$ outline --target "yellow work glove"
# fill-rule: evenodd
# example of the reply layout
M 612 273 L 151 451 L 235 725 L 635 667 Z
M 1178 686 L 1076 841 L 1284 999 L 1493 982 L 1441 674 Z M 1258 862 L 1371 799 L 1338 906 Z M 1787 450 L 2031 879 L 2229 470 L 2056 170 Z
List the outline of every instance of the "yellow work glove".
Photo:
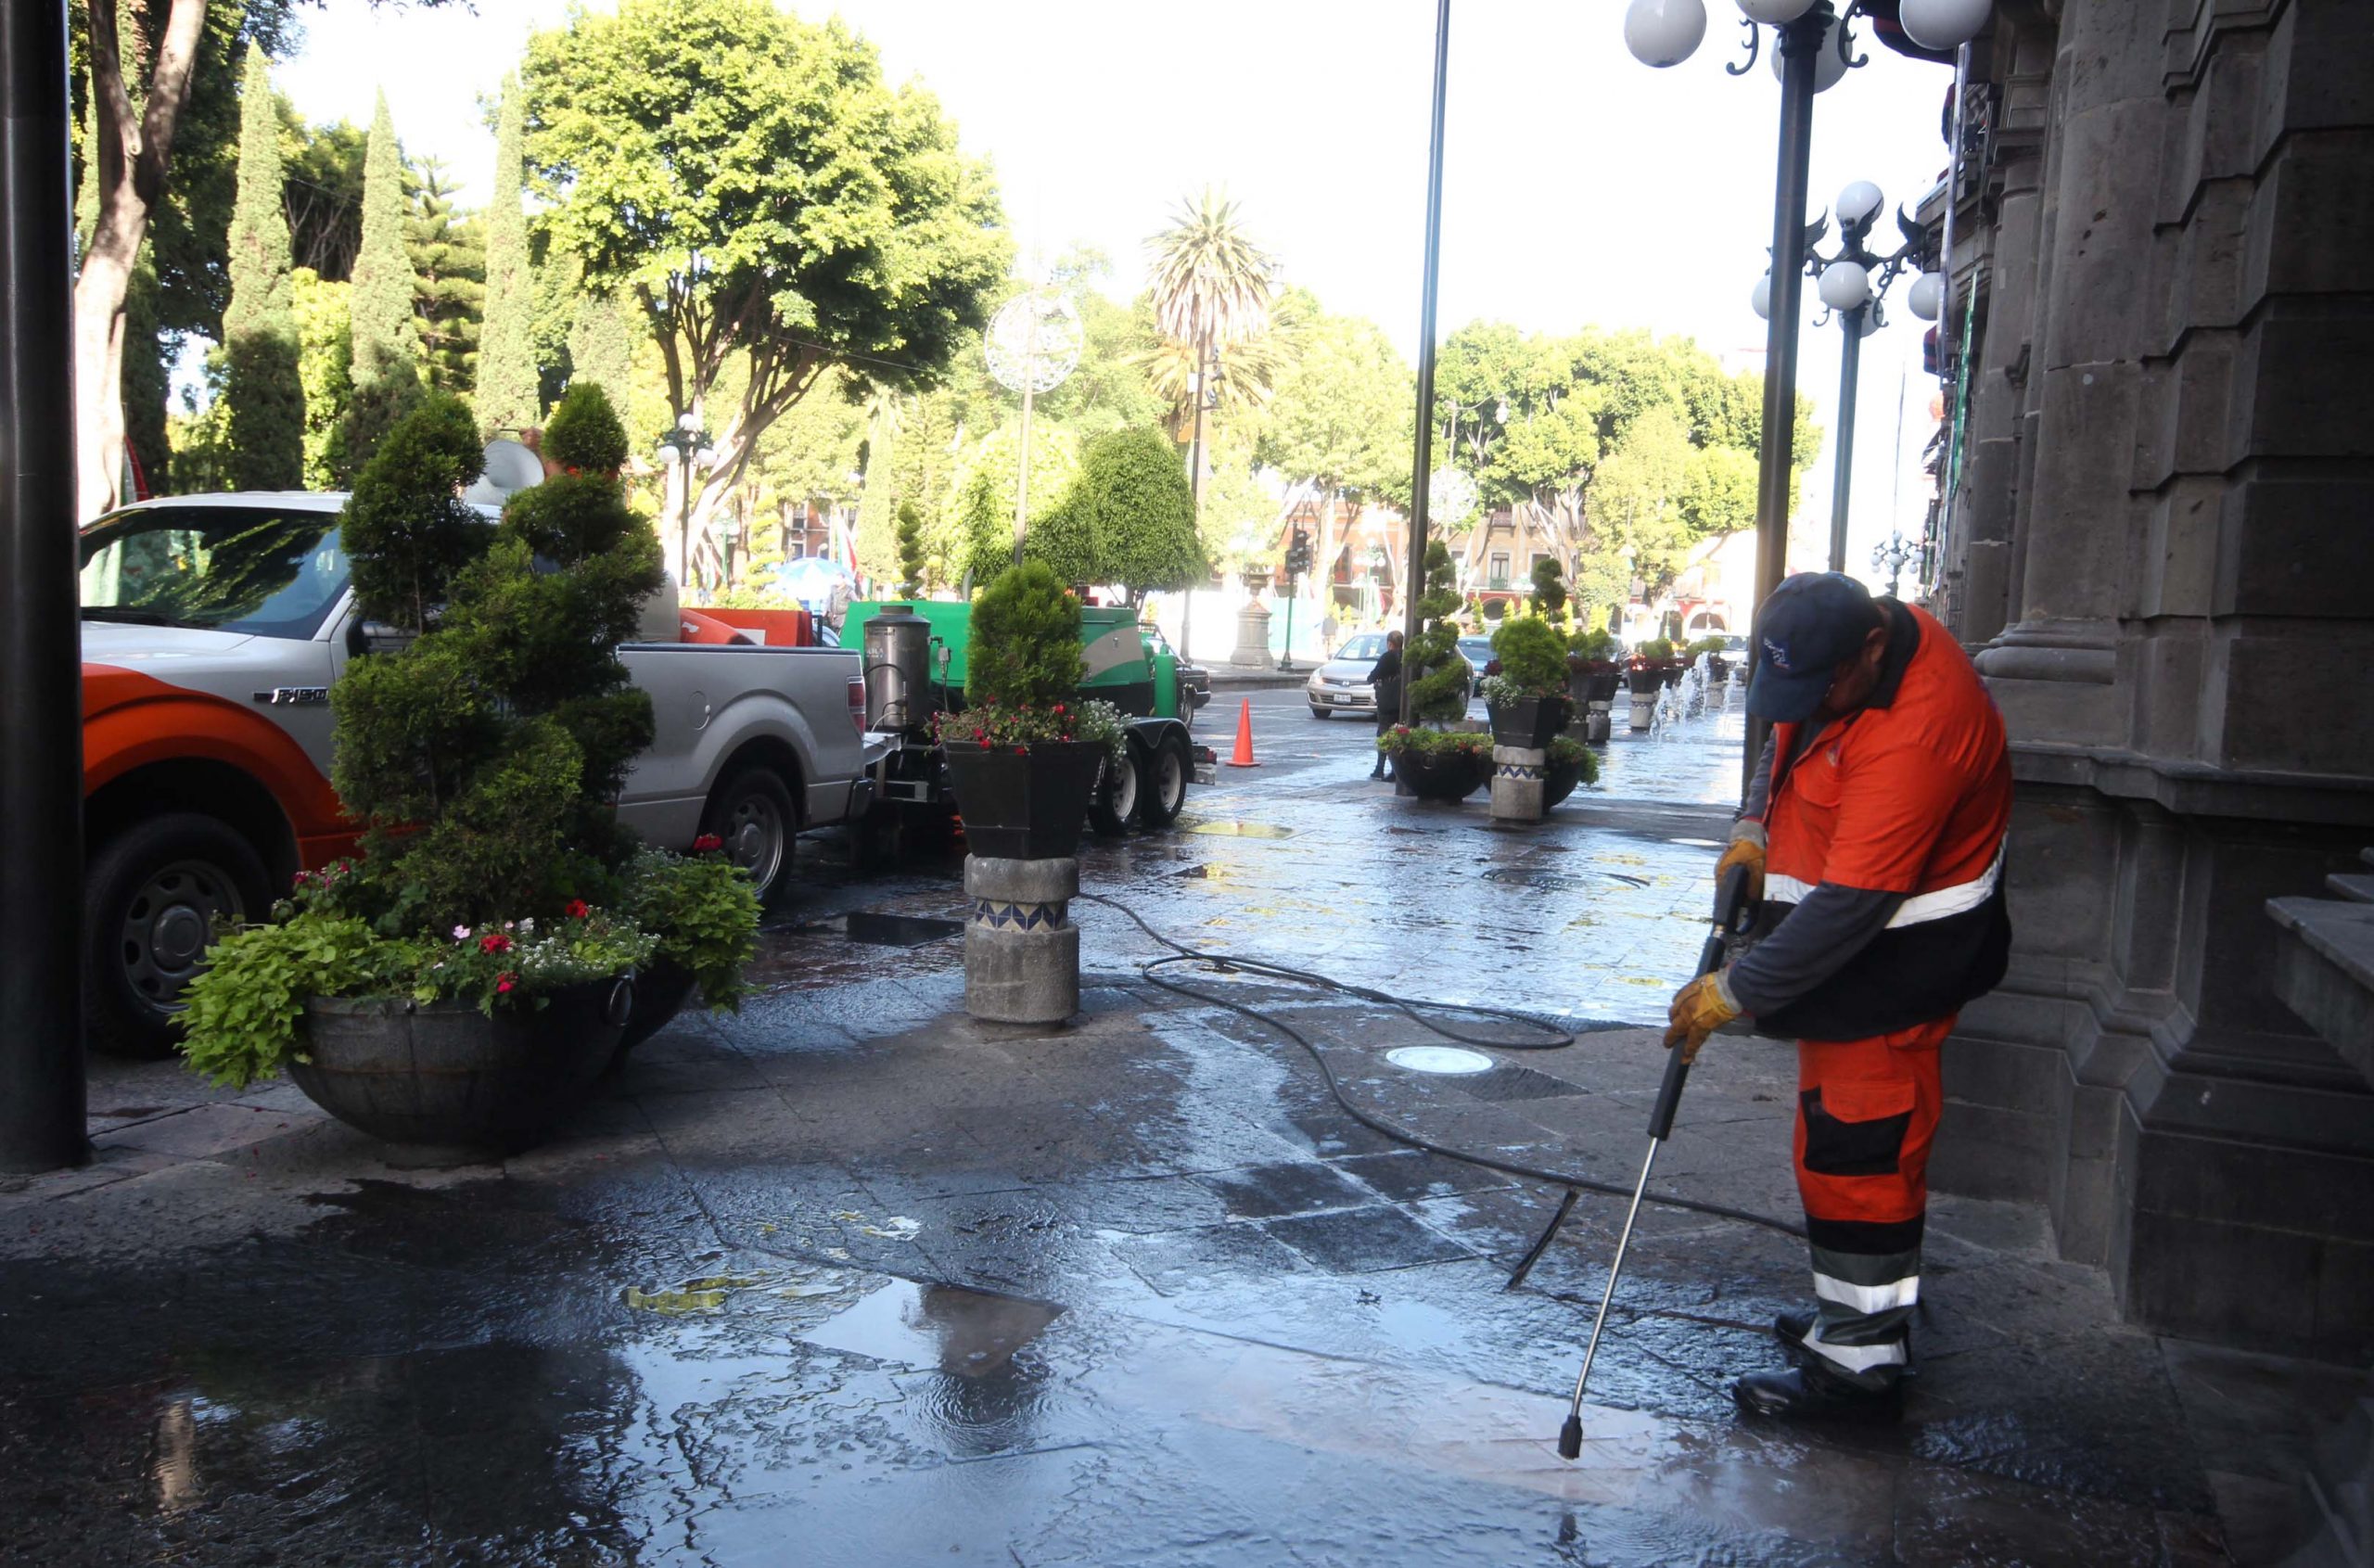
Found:
M 1685 1062 L 1693 1062 L 1701 1047 L 1713 1031 L 1741 1015 L 1742 1010 L 1731 995 L 1721 971 L 1711 971 L 1696 977 L 1676 993 L 1669 1006 L 1669 1024 L 1663 1041 L 1668 1050 L 1679 1048 Z
M 1764 825 L 1759 822 L 1742 820 L 1732 824 L 1730 843 L 1718 860 L 1716 870 L 1716 880 L 1718 889 L 1726 876 L 1735 865 L 1748 868 L 1746 897 L 1751 904 L 1762 899 L 1765 879 L 1766 835 Z

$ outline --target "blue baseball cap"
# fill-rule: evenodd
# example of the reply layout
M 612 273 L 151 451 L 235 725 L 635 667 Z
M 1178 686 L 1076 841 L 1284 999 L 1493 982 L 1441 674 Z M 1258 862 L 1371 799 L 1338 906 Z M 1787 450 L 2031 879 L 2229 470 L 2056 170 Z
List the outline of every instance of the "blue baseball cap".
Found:
M 1841 573 L 1800 573 L 1784 579 L 1768 598 L 1755 620 L 1755 663 L 1746 704 L 1749 713 L 1777 722 L 1801 722 L 1813 716 L 1833 682 L 1837 666 L 1859 653 L 1871 629 L 1883 623 L 1877 604 L 1860 582 Z

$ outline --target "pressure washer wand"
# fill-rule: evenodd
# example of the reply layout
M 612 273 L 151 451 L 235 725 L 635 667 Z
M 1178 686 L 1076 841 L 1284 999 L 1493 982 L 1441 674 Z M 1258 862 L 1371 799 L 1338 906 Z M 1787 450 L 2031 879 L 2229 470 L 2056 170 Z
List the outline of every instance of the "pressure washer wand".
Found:
M 1650 1143 L 1631 1199 L 1577 1380 L 1557 1445 L 1562 1458 L 1572 1461 L 1579 1457 L 1582 1440 L 1581 1413 L 1588 1380 L 1641 1203 L 1662 1142 L 1670 1135 L 1679 1098 L 1691 1064 L 1680 1049 L 1670 1050 L 1649 1127 Z M 1747 914 L 1746 868 L 1735 866 L 1717 889 L 1713 930 L 1704 945 L 1696 974 L 1703 975 L 1721 966 L 1727 950 L 1727 937 L 1738 932 Z

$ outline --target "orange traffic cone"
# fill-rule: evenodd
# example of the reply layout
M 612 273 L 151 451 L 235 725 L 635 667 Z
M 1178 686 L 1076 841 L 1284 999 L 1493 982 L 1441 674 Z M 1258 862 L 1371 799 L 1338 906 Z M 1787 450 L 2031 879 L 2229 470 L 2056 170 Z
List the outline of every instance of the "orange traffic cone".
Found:
M 1233 767 L 1257 767 L 1253 751 L 1249 697 L 1241 700 L 1240 718 L 1233 752 L 1229 764 Z

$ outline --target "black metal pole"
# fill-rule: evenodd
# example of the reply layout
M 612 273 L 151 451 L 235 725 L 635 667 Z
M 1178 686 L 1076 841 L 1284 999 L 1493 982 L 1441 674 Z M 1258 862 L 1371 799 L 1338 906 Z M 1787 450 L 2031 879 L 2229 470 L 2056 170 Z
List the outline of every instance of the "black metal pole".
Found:
M 1782 88 L 1774 210 L 1771 277 L 1758 495 L 1755 604 L 1758 609 L 1784 577 L 1793 459 L 1797 332 L 1805 261 L 1805 223 L 1817 48 L 1823 45 L 1833 15 L 1830 4 L 1822 3 L 1780 31 L 1777 45 L 1782 56 Z M 1750 715 L 1742 768 L 1743 795 L 1760 757 L 1768 725 Z
M 0 6 L 0 1170 L 28 1172 L 82 1164 L 88 1156 L 81 998 L 82 750 L 71 335 L 71 197 L 69 169 L 68 28 L 65 0 L 7 0 Z
M 1859 352 L 1864 323 L 1872 307 L 1867 304 L 1840 315 L 1844 335 L 1837 423 L 1837 451 L 1833 487 L 1833 503 L 1828 564 L 1831 572 L 1844 572 L 1859 372 Z
M 1431 469 L 1431 425 L 1436 358 L 1436 326 L 1450 0 L 1438 0 L 1424 242 L 1421 333 L 1417 371 L 1413 484 L 1403 607 L 1405 661 L 1419 632 L 1418 601 L 1424 576 L 1428 519 L 1428 484 Z M 1400 686 L 1399 722 L 1410 723 L 1416 672 L 1405 667 Z

